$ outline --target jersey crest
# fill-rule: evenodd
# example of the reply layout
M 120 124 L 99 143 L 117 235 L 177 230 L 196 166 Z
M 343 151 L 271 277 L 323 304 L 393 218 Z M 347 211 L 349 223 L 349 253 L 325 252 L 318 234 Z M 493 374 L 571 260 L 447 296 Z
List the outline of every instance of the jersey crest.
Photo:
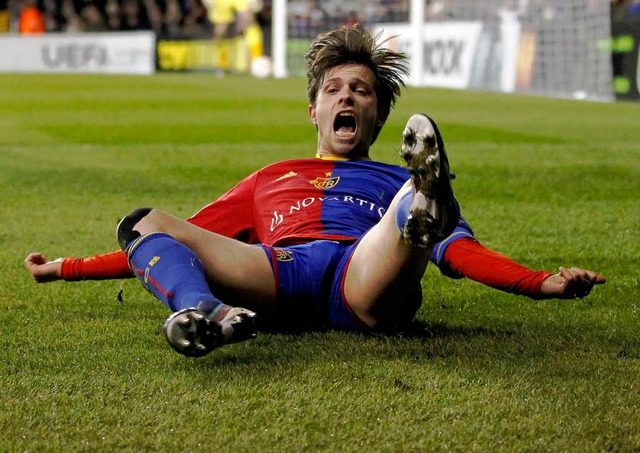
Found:
M 325 173 L 325 177 L 320 177 L 309 181 L 309 183 L 318 189 L 323 190 L 334 188 L 340 182 L 340 177 L 332 177 L 332 172 Z

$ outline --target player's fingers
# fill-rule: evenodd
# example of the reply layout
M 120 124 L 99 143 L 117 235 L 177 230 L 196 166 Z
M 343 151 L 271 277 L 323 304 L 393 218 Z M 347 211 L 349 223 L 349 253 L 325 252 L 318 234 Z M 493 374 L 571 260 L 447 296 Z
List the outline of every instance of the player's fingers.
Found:
M 47 260 L 39 253 L 31 253 L 25 260 L 24 262 L 27 268 L 33 279 L 37 282 L 39 281 L 38 272 L 39 266 L 43 264 Z
M 567 298 L 578 299 L 584 297 L 590 290 L 586 291 L 582 284 L 580 283 L 581 279 L 576 273 L 574 269 L 568 269 L 564 267 L 559 267 L 559 273 L 563 278 L 564 280 L 561 285 L 563 297 Z
M 31 253 L 24 259 L 25 263 L 30 262 L 31 262 L 39 255 L 41 254 L 37 253 Z
M 580 299 L 587 296 L 591 291 L 594 285 L 594 283 L 589 275 L 581 269 L 573 268 L 566 271 L 564 275 L 566 275 L 565 280 L 567 284 L 565 291 L 565 295 L 571 298 Z
M 594 284 L 601 284 L 606 283 L 606 278 L 602 275 L 592 271 L 586 270 L 579 268 L 571 268 L 572 273 L 579 275 L 588 280 Z
M 563 277 L 570 282 L 578 282 L 587 281 L 591 282 L 595 280 L 597 274 L 593 272 L 578 268 L 573 267 L 569 269 L 561 267 L 560 272 Z
M 575 277 L 571 270 L 561 266 L 559 269 L 559 273 L 565 280 L 564 284 L 562 285 L 567 285 L 571 282 L 575 280 Z
M 46 260 L 41 253 L 36 252 L 28 255 L 24 262 L 27 267 L 31 267 L 35 265 L 43 264 Z
M 600 274 L 597 274 L 594 283 L 597 284 L 603 284 L 607 282 L 607 281 L 606 277 Z

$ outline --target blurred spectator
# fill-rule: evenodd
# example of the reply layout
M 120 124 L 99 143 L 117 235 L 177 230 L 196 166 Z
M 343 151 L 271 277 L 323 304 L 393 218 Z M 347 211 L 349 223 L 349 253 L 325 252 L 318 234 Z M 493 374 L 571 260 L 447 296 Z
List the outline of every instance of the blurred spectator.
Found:
M 54 31 L 61 31 L 64 23 L 60 8 L 60 0 L 41 0 L 38 4 L 43 15 L 45 23 L 45 27 L 47 32 Z
M 444 14 L 446 10 L 446 6 L 444 0 L 437 0 L 433 1 L 428 1 L 425 10 L 425 16 L 428 21 L 439 21 L 444 19 Z
M 350 11 L 346 18 L 345 17 L 344 25 L 348 26 L 352 26 L 362 22 L 358 16 L 358 13 L 355 11 Z
M 123 0 L 121 5 L 120 22 L 119 30 L 125 31 L 146 30 L 151 29 L 151 25 L 148 18 L 146 10 L 143 5 L 141 0 Z
M 121 26 L 120 6 L 117 0 L 107 0 L 105 10 L 107 21 L 107 25 L 110 30 L 119 30 Z
M 181 24 L 182 37 L 189 38 L 202 38 L 206 36 L 209 37 L 211 36 L 210 24 L 207 17 L 207 10 L 204 4 L 199 0 L 184 0 L 183 8 L 183 18 Z
M 307 34 L 311 33 L 313 35 L 317 34 L 319 30 L 325 31 L 328 16 L 325 10 L 321 6 L 319 1 L 314 1 L 310 8 L 308 12 L 308 16 L 311 28 L 310 30 L 307 30 Z
M 624 16 L 623 7 L 622 8 L 623 0 L 611 0 L 610 3 L 610 8 L 612 21 L 620 20 L 620 18 Z
M 259 22 L 259 15 L 263 8 L 263 0 L 249 0 L 248 3 L 247 15 L 243 35 L 249 55 L 249 65 L 255 59 L 264 56 L 264 44 L 262 28 Z
M 180 36 L 181 32 L 181 22 L 183 15 L 177 0 L 167 0 L 164 10 L 163 19 L 163 25 L 162 36 Z
M 288 25 L 289 29 L 289 34 L 294 37 L 305 36 L 307 30 L 309 26 L 309 20 L 308 16 L 301 14 L 296 14 L 289 17 L 289 21 Z
M 86 3 L 80 12 L 81 24 L 81 31 L 90 32 L 101 32 L 108 31 L 108 28 L 105 19 L 95 3 Z
M 82 22 L 80 17 L 78 13 L 72 0 L 63 0 L 61 10 L 63 21 L 62 31 L 71 33 L 78 32 L 82 31 Z
M 155 33 L 159 35 L 162 31 L 163 23 L 163 15 L 157 0 L 142 0 L 147 17 L 148 23 L 150 27 Z
M 9 4 L 8 0 L 0 0 L 0 33 L 8 33 L 10 30 L 10 20 L 11 14 L 9 8 Z
M 409 9 L 408 0 L 404 1 L 384 0 L 382 3 L 386 10 L 385 16 L 385 20 L 392 22 L 407 22 L 409 19 Z
M 257 20 L 257 15 L 262 9 L 262 0 L 205 0 L 209 19 L 213 26 L 213 36 L 217 53 L 219 75 L 228 70 L 246 70 L 250 63 L 251 59 L 263 56 L 263 41 L 262 32 Z
M 21 0 L 21 5 L 18 23 L 18 32 L 21 34 L 35 34 L 44 33 L 46 30 L 44 17 L 41 11 L 37 8 L 35 0 Z
M 628 5 L 627 12 L 630 17 L 640 17 L 640 0 L 631 0 Z

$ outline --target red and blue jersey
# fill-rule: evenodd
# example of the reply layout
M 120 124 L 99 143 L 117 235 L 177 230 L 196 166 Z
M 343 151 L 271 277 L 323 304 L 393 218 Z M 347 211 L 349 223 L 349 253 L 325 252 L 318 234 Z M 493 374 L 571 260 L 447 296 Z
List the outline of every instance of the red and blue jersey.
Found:
M 405 168 L 373 161 L 348 161 L 311 158 L 284 161 L 270 165 L 252 174 L 214 202 L 206 206 L 188 221 L 207 230 L 252 243 L 259 243 L 272 246 L 302 243 L 320 239 L 343 241 L 355 241 L 373 226 L 380 221 L 395 195 L 409 177 Z
M 259 243 L 269 246 L 281 246 L 309 242 L 320 238 L 353 243 L 381 219 L 395 195 L 409 177 L 405 168 L 373 161 L 345 161 L 310 158 L 283 161 L 266 167 L 254 173 L 191 217 L 188 221 L 207 230 L 249 243 Z M 431 259 L 449 277 L 467 277 L 496 288 L 533 297 L 539 297 L 542 282 L 551 274 L 541 271 L 533 271 L 484 247 L 474 239 L 470 226 L 462 219 L 449 238 L 435 245 Z M 95 279 L 131 276 L 126 255 L 121 251 L 85 258 L 66 258 L 62 264 L 61 275 L 65 280 Z

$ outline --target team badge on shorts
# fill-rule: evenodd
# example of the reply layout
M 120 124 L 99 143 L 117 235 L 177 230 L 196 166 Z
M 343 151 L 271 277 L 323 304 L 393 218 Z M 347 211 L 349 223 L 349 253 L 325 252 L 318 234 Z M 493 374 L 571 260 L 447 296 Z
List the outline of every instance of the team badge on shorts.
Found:
M 280 262 L 290 262 L 294 260 L 292 251 L 288 251 L 280 249 L 275 249 L 276 255 L 276 260 Z
M 336 186 L 340 180 L 340 177 L 331 177 L 332 173 L 328 172 L 325 177 L 320 177 L 308 182 L 318 189 L 323 190 L 330 189 Z

